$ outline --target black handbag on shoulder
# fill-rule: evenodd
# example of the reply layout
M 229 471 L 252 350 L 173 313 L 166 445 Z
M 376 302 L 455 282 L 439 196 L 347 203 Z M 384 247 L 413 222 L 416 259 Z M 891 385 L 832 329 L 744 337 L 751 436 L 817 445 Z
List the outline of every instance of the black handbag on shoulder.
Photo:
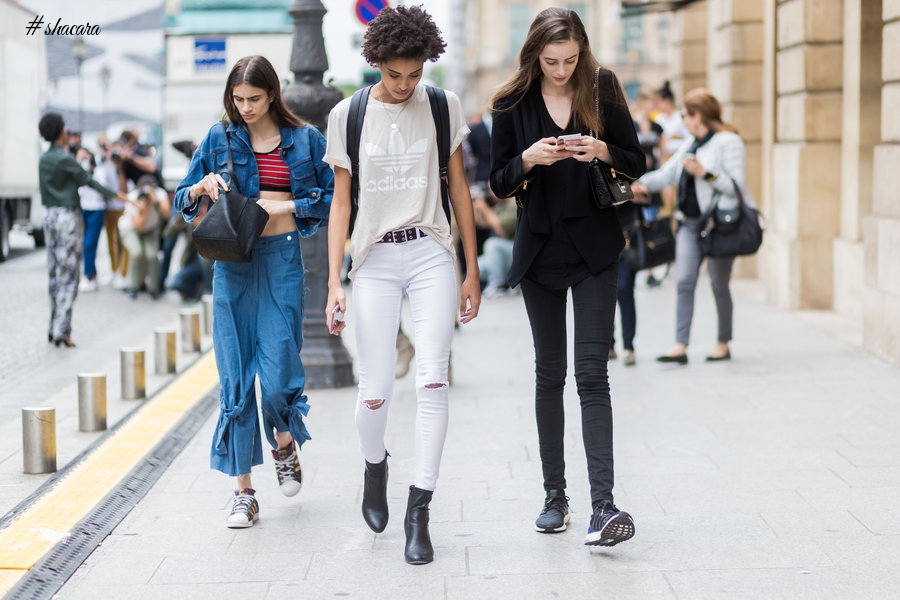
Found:
M 761 214 L 745 201 L 739 185 L 731 178 L 738 198 L 738 207 L 726 210 L 718 208 L 719 195 L 704 216 L 704 226 L 699 233 L 698 241 L 700 250 L 704 256 L 719 257 L 739 256 L 755 254 L 761 245 L 764 231 Z
M 595 157 L 587 164 L 591 190 L 596 206 L 601 209 L 613 207 L 633 200 L 634 196 L 630 183 L 636 179 L 625 174 Z M 600 70 L 598 66 L 595 71 L 594 84 L 594 93 L 595 109 L 598 115 L 600 114 L 600 97 L 599 86 Z M 592 131 L 591 136 L 596 137 Z
M 643 217 L 643 210 L 638 209 L 640 217 L 633 225 L 623 229 L 623 233 L 626 239 L 626 245 L 622 255 L 622 260 L 631 271 L 640 271 L 673 262 L 675 258 L 675 240 L 672 217 L 660 217 L 648 222 Z
M 230 175 L 231 188 L 227 191 L 220 188 L 218 200 L 214 202 L 207 196 L 202 196 L 200 201 L 209 201 L 211 204 L 205 216 L 193 231 L 192 239 L 200 255 L 209 260 L 217 260 L 233 262 L 251 262 L 253 244 L 259 238 L 269 219 L 269 214 L 254 201 L 240 193 L 234 171 L 229 135 L 226 128 L 227 158 L 227 169 L 219 173 Z

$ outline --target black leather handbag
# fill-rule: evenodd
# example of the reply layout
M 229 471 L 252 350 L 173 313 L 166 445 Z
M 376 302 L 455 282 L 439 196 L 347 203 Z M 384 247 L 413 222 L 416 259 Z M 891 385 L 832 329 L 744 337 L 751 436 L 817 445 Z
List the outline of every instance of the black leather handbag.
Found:
M 704 216 L 705 220 L 703 229 L 699 232 L 699 247 L 704 256 L 721 257 L 751 255 L 757 252 L 762 242 L 764 228 L 761 215 L 745 201 L 739 185 L 731 178 L 738 198 L 738 207 L 727 210 L 718 208 L 719 195 Z
M 227 156 L 227 169 L 219 173 L 229 175 L 231 188 L 227 191 L 220 188 L 218 200 L 213 202 L 208 196 L 202 196 L 200 200 L 212 203 L 206 215 L 193 231 L 192 238 L 200 255 L 209 260 L 217 260 L 233 262 L 251 262 L 253 244 L 259 238 L 269 219 L 269 214 L 254 201 L 240 193 L 234 171 L 229 135 L 226 128 Z
M 634 196 L 631 186 L 632 179 L 599 159 L 594 158 L 588 165 L 591 190 L 596 204 L 600 208 L 607 208 L 625 203 L 633 200 Z
M 651 221 L 645 221 L 641 215 L 641 219 L 623 230 L 626 240 L 626 245 L 621 258 L 631 271 L 638 271 L 673 262 L 675 258 L 675 238 L 673 230 L 673 219 L 669 217 L 661 217 Z
M 633 200 L 634 196 L 631 184 L 634 179 L 595 157 L 588 164 L 588 170 L 591 190 L 596 206 L 601 209 L 613 207 Z M 600 67 L 595 69 L 594 85 L 593 90 L 594 94 L 595 110 L 598 115 L 600 114 L 600 96 L 599 87 Z M 598 137 L 592 131 L 591 136 Z

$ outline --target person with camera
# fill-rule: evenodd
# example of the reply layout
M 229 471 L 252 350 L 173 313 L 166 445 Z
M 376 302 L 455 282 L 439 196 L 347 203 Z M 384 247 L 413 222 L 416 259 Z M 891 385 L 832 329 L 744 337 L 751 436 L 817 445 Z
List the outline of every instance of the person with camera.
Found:
M 126 203 L 114 197 L 106 199 L 103 228 L 105 232 L 112 276 L 112 287 L 123 290 L 129 286 L 127 277 L 129 258 L 128 253 L 121 241 L 118 230 L 118 223 L 124 212 Z M 127 193 L 127 184 L 121 171 L 121 144 L 118 140 L 111 142 L 105 133 L 98 134 L 99 160 L 94 176 L 107 187 L 118 190 L 123 193 Z
M 84 226 L 83 251 L 83 277 L 79 286 L 80 292 L 93 292 L 98 289 L 96 260 L 97 251 L 105 217 L 106 199 L 103 194 L 88 186 L 81 186 L 79 190 L 80 202 Z M 97 169 L 97 163 L 93 153 L 86 148 L 82 147 L 76 151 L 75 156 L 80 165 L 101 183 Z
M 49 281 L 50 309 L 51 313 L 47 340 L 57 346 L 72 347 L 76 346 L 71 336 L 72 309 L 77 295 L 80 276 L 84 233 L 78 188 L 87 185 L 105 195 L 125 200 L 125 196 L 110 189 L 93 179 L 88 171 L 82 168 L 68 149 L 69 141 L 63 117 L 59 114 L 50 112 L 42 116 L 38 125 L 39 133 L 51 146 L 39 159 L 39 186 L 43 205 L 47 208 L 44 227 L 46 241 Z
M 250 263 L 215 261 L 213 280 L 213 343 L 220 382 L 220 412 L 211 450 L 211 467 L 237 479 L 231 511 L 225 522 L 228 528 L 250 528 L 259 519 L 259 506 L 251 480 L 251 468 L 263 463 L 255 381 L 259 376 L 264 434 L 270 446 L 280 490 L 286 497 L 298 494 L 303 480 L 297 451 L 310 436 L 303 419 L 310 408 L 304 393 L 305 373 L 300 357 L 303 340 L 304 268 L 299 239 L 309 237 L 327 222 L 333 189 L 333 171 L 323 159 L 326 138 L 317 130 L 291 112 L 281 96 L 281 81 L 271 63 L 261 55 L 240 58 L 227 76 L 223 97 L 226 120 L 213 125 L 194 153 L 188 173 L 176 189 L 175 206 L 188 222 L 194 221 L 206 201 L 216 202 L 231 186 L 269 213 L 268 222 L 253 247 Z M 234 173 L 227 178 L 219 173 L 226 168 L 229 147 L 233 157 Z
M 533 336 L 535 355 L 535 402 L 538 435 L 546 498 L 534 528 L 541 534 L 565 531 L 570 515 L 566 486 L 564 452 L 564 390 L 567 368 L 566 304 L 570 288 L 573 301 L 575 376 L 580 403 L 583 439 L 593 511 L 584 544 L 611 546 L 632 538 L 635 530 L 632 516 L 618 509 L 613 502 L 613 421 L 607 365 L 615 313 L 619 254 L 625 243 L 615 209 L 597 207 L 590 186 L 588 163 L 596 158 L 633 177 L 645 172 L 645 162 L 620 83 L 612 71 L 600 67 L 591 50 L 587 33 L 576 12 L 565 8 L 549 8 L 540 12 L 529 27 L 515 74 L 497 92 L 492 101 L 493 110 L 491 187 L 498 196 L 515 196 L 520 209 L 508 284 L 520 285 Z M 596 107 L 595 89 L 599 95 L 599 115 Z
M 160 279 L 159 258 L 161 231 L 171 214 L 171 206 L 167 192 L 162 188 L 157 186 L 156 178 L 151 175 L 145 175 L 138 180 L 138 186 L 127 195 L 131 201 L 126 207 L 124 213 L 119 221 L 118 227 L 122 242 L 129 254 L 129 285 L 125 290 L 132 299 L 136 298 L 139 291 L 146 289 L 153 300 L 159 298 L 162 292 Z

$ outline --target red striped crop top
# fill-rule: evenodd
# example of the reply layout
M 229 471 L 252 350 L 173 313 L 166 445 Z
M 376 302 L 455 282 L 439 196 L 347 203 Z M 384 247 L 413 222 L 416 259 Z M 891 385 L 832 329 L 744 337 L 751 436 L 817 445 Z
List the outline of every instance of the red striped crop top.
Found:
M 290 171 L 284 161 L 281 154 L 282 148 L 280 143 L 275 149 L 267 153 L 254 152 L 259 171 L 260 191 L 284 191 L 291 192 Z

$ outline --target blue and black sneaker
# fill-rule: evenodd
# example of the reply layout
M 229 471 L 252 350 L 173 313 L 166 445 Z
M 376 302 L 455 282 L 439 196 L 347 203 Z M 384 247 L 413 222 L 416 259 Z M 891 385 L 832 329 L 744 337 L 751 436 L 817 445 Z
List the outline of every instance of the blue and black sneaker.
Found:
M 635 530 L 634 520 L 627 512 L 619 511 L 610 500 L 594 508 L 584 545 L 597 546 L 613 546 L 621 542 L 626 541 L 634 536 Z

